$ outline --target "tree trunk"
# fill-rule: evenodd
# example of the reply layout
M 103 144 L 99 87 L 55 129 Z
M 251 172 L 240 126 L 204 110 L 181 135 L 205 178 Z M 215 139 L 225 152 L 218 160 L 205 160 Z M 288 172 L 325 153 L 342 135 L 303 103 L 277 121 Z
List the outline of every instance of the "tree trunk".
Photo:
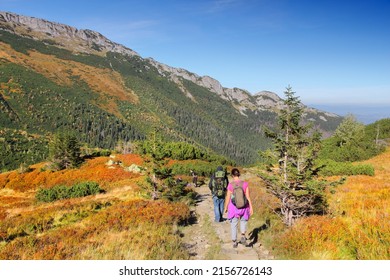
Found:
M 380 132 L 379 127 L 379 123 L 377 126 L 376 141 L 375 139 L 376 146 L 378 146 L 379 140 L 379 134 Z
M 283 212 L 284 216 L 284 224 L 288 226 L 289 227 L 291 227 L 293 224 L 293 211 L 291 209 L 287 208 L 285 208 Z
M 287 173 L 287 167 L 288 155 L 287 151 L 284 151 L 284 162 L 283 169 L 284 183 L 287 184 L 287 178 L 288 180 Z M 289 130 L 287 126 L 286 131 L 285 140 L 286 142 L 284 143 L 288 144 L 289 140 Z

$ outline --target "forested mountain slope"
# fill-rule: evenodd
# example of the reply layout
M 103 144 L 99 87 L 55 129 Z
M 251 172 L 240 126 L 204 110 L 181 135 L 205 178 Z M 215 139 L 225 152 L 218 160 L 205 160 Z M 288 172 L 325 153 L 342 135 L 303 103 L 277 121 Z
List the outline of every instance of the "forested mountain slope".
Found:
M 0 12 L 0 144 L 2 148 L 2 159 L 0 170 L 12 168 L 23 162 L 28 164 L 43 159 L 47 154 L 44 148 L 37 149 L 37 143 L 45 143 L 49 135 L 59 130 L 71 130 L 76 132 L 81 141 L 92 147 L 114 148 L 118 141 L 133 141 L 146 138 L 153 129 L 158 128 L 167 140 L 183 140 L 217 152 L 241 164 L 253 163 L 256 159 L 258 150 L 266 148 L 268 144 L 262 133 L 262 126 L 273 126 L 282 101 L 275 93 L 263 92 L 253 95 L 244 90 L 223 88 L 218 81 L 210 77 L 202 77 L 183 69 L 174 68 L 150 59 L 143 58 L 131 49 L 113 42 L 95 31 L 78 29 L 68 26 L 39 19 Z M 310 120 L 328 136 L 342 120 L 339 116 L 307 108 L 305 120 Z

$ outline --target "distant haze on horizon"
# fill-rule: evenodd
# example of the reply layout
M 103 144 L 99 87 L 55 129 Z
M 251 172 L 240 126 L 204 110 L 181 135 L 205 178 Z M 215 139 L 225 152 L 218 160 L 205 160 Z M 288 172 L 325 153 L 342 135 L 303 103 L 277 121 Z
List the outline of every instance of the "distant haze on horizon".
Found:
M 380 105 L 358 104 L 304 104 L 310 107 L 318 109 L 324 111 L 334 113 L 341 116 L 345 116 L 351 114 L 356 117 L 357 120 L 365 124 L 370 124 L 376 121 L 381 119 L 390 118 L 390 106 L 386 105 Z

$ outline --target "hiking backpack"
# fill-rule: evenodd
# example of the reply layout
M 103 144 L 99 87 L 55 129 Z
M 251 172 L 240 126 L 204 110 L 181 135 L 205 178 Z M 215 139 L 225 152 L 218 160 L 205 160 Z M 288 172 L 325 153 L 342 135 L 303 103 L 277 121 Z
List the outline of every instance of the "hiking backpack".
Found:
M 246 207 L 248 203 L 248 201 L 243 188 L 243 183 L 245 182 L 234 182 L 232 195 L 231 198 L 232 203 L 236 206 L 237 209 L 241 209 Z
M 226 189 L 225 182 L 225 172 L 223 171 L 216 171 L 214 175 L 214 178 L 212 183 L 213 187 L 213 194 L 218 197 L 222 199 L 225 195 L 225 187 Z

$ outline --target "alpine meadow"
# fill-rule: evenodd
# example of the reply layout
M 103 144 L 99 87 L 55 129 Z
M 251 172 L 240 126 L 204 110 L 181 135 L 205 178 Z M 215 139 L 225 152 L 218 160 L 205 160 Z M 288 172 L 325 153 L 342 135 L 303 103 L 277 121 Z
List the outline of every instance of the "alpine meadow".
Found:
M 197 205 L 201 199 L 197 189 L 207 187 L 209 178 L 218 166 L 224 166 L 229 173 L 235 166 L 239 168 L 251 187 L 252 202 L 255 210 L 249 224 L 251 245 L 258 251 L 267 249 L 274 259 L 325 260 L 390 260 L 390 119 L 382 119 L 366 126 L 351 115 L 344 117 L 305 106 L 289 84 L 282 98 L 273 92 L 263 91 L 253 95 L 239 88 L 225 88 L 215 79 L 163 64 L 151 58 L 144 58 L 127 47 L 113 42 L 99 33 L 91 30 L 80 30 L 70 26 L 7 12 L 0 13 L 0 260 L 194 260 L 188 228 L 202 220 L 197 213 Z M 216 237 L 207 239 L 209 246 L 203 247 L 205 259 L 227 259 L 221 246 L 229 241 Z M 191 174 L 199 175 L 194 184 Z

